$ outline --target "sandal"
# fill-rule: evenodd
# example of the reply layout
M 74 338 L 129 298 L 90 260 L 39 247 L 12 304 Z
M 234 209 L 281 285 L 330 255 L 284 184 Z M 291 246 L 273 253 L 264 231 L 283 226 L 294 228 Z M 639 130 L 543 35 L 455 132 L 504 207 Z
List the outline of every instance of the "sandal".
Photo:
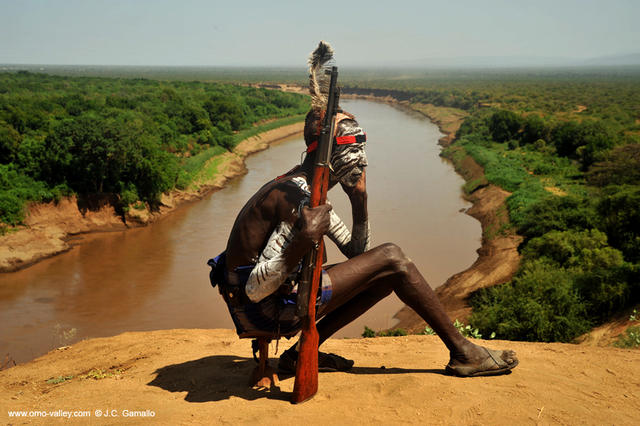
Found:
M 483 362 L 475 365 L 447 365 L 445 369 L 448 374 L 460 377 L 467 377 L 490 376 L 505 374 L 510 373 L 512 369 L 518 365 L 518 360 L 512 351 L 508 351 L 492 350 L 487 348 L 483 348 L 487 352 L 487 356 Z
M 318 355 L 318 370 L 324 372 L 347 371 L 353 367 L 354 361 L 345 358 L 335 354 L 319 352 Z M 298 354 L 294 346 L 283 353 L 279 359 L 278 368 L 280 372 L 295 374 L 296 370 L 296 365 Z

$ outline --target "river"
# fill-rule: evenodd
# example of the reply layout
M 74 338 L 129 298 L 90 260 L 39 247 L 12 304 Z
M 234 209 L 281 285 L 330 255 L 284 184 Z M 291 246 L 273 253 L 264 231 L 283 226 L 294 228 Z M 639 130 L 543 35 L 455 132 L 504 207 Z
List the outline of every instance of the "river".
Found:
M 69 252 L 41 262 L 22 271 L 0 275 L 0 363 L 8 355 L 17 362 L 25 362 L 58 347 L 89 338 L 115 335 L 127 331 L 184 328 L 234 328 L 219 293 L 209 285 L 207 260 L 223 250 L 236 214 L 248 198 L 266 181 L 285 172 L 299 162 L 304 145 L 301 136 L 274 143 L 270 149 L 247 157 L 248 174 L 233 180 L 223 189 L 203 200 L 183 207 L 148 227 L 82 236 L 82 243 Z M 450 276 L 469 267 L 476 259 L 481 240 L 480 223 L 461 212 L 470 205 L 461 198 L 462 178 L 455 173 L 451 165 L 440 158 L 437 142 L 442 135 L 434 124 L 420 115 L 403 111 L 385 104 L 359 100 L 345 100 L 341 106 L 356 115 L 367 133 L 369 211 L 373 245 L 394 241 L 411 258 L 434 289 Z M 335 337 L 356 337 L 362 333 L 364 325 L 377 329 L 392 327 L 395 321 L 391 318 L 403 305 L 393 294 L 339 333 Z M 351 218 L 348 200 L 337 186 L 328 194 L 334 208 L 349 227 Z M 328 253 L 330 264 L 344 259 L 330 242 Z

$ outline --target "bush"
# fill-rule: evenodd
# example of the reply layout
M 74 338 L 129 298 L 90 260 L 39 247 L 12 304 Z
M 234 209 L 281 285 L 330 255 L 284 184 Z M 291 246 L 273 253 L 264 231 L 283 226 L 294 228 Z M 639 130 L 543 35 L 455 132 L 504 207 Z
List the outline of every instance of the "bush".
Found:
M 634 348 L 640 347 L 640 325 L 628 327 L 624 334 L 620 335 L 617 340 L 614 344 L 616 347 L 629 349 Z
M 623 262 L 622 252 L 607 246 L 607 235 L 595 229 L 583 231 L 570 230 L 566 231 L 551 231 L 540 237 L 531 239 L 522 251 L 523 257 L 529 259 L 537 259 L 544 258 L 561 268 L 571 268 L 578 267 L 588 271 L 613 267 L 621 266 Z
M 564 196 L 546 195 L 545 197 L 525 208 L 522 213 L 515 222 L 518 233 L 528 238 L 539 237 L 552 230 L 562 231 L 572 229 L 585 229 L 594 228 L 598 222 L 598 218 L 596 210 L 589 199 L 584 198 L 571 195 Z
M 517 114 L 513 112 L 504 110 L 500 110 L 492 115 L 489 120 L 489 130 L 494 141 L 499 142 L 504 142 L 513 139 L 519 139 L 519 132 L 522 126 L 522 118 Z
M 456 133 L 456 137 L 459 138 L 469 135 L 477 135 L 482 136 L 486 138 L 490 138 L 490 133 L 487 120 L 483 117 L 479 117 L 475 115 L 472 115 L 465 118 L 460 127 Z
M 400 328 L 376 332 L 367 326 L 365 326 L 361 337 L 367 338 L 380 337 L 386 337 L 405 336 L 408 334 L 406 330 Z
M 603 156 L 605 152 L 617 144 L 620 138 L 619 136 L 610 125 L 602 120 L 596 121 L 589 120 L 581 123 L 575 122 L 570 122 L 564 123 L 556 127 L 552 133 L 552 138 L 556 146 L 559 155 L 579 159 L 582 166 L 583 170 L 587 170 L 588 167 Z
M 638 266 L 624 263 L 620 265 L 603 268 L 596 268 L 576 274 L 575 285 L 582 297 L 586 302 L 589 315 L 598 322 L 604 322 L 621 309 L 638 300 L 640 280 L 640 275 L 638 271 Z
M 527 116 L 524 120 L 524 126 L 522 134 L 522 144 L 530 144 L 535 142 L 538 140 L 548 140 L 550 134 L 550 130 L 546 123 L 544 119 L 539 116 L 534 114 Z
M 588 330 L 591 324 L 586 315 L 586 305 L 575 289 L 570 275 L 563 269 L 542 260 L 525 262 L 520 273 L 509 283 L 478 291 L 473 294 L 471 300 L 473 312 L 470 318 L 471 326 L 479 329 L 482 334 L 488 334 L 495 330 L 497 338 L 503 339 L 552 342 L 557 341 L 567 342 Z
M 54 191 L 48 189 L 44 183 L 33 179 L 17 170 L 14 165 L 0 165 L 0 221 L 6 224 L 15 226 L 24 220 L 24 206 L 27 201 L 47 201 L 59 198 L 60 194 L 64 190 L 63 187 L 54 188 Z
M 624 253 L 625 259 L 634 263 L 640 262 L 640 187 L 634 186 L 621 186 L 617 187 L 608 187 L 597 206 L 597 211 L 600 217 L 599 228 L 603 230 L 607 235 L 611 245 L 619 249 Z
M 614 148 L 606 157 L 605 160 L 594 164 L 587 175 L 587 179 L 589 183 L 600 186 L 630 184 L 640 184 L 640 144 L 630 144 Z
M 131 183 L 127 184 L 129 185 L 124 186 L 122 190 L 120 191 L 120 195 L 119 200 L 122 207 L 126 207 L 130 205 L 139 200 L 139 196 L 136 187 Z

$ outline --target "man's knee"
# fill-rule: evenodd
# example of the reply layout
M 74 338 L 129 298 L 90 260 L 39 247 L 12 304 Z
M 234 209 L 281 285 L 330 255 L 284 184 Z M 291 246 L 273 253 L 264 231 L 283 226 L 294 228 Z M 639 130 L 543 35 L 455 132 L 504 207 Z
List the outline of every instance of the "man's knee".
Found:
M 407 273 L 411 261 L 403 252 L 400 247 L 393 243 L 385 243 L 375 249 L 379 249 L 388 267 L 395 272 L 402 273 Z

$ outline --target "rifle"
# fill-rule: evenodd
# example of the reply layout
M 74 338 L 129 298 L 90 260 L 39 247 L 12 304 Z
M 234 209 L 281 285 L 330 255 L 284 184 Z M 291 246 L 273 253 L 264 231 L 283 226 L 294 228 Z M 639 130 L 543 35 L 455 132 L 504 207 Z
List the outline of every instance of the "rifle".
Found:
M 319 337 L 316 327 L 316 297 L 321 277 L 324 249 L 323 239 L 304 257 L 301 279 L 298 285 L 297 314 L 302 320 L 302 326 L 294 387 L 292 398 L 292 403 L 301 403 L 311 398 L 316 394 L 318 387 L 318 353 Z M 338 109 L 339 91 L 337 87 L 337 80 L 338 74 L 337 67 L 333 66 L 331 71 L 325 71 L 331 74 L 327 107 L 318 141 L 311 190 L 310 208 L 325 204 L 329 181 L 330 167 L 329 163 L 331 152 L 336 113 Z

